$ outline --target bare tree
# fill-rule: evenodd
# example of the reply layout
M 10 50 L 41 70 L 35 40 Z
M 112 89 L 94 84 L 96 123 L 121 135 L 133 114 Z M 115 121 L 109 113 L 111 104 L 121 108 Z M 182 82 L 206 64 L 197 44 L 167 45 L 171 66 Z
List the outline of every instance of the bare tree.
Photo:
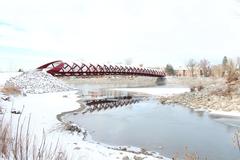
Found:
M 210 62 L 206 59 L 201 59 L 203 60 L 200 60 L 199 66 L 202 71 L 204 76 L 206 77 L 210 76 L 211 70 L 210 66 Z
M 192 78 L 194 75 L 195 68 L 197 64 L 197 63 L 194 59 L 190 59 L 187 63 L 186 66 L 191 73 Z

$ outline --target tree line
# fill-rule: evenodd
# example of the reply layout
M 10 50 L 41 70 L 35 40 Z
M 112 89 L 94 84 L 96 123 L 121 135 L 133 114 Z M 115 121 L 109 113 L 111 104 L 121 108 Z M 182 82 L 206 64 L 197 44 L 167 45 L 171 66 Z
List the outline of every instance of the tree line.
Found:
M 172 76 L 192 76 L 192 77 L 196 76 L 211 77 L 209 76 L 218 77 L 226 77 L 228 76 L 235 77 L 239 75 L 240 65 L 240 57 L 234 60 L 225 56 L 224 56 L 221 64 L 215 65 L 211 65 L 210 61 L 204 58 L 199 61 L 197 61 L 193 59 L 189 59 L 185 66 L 185 68 L 181 70 L 177 69 L 173 69 L 175 68 L 170 64 L 167 64 L 165 68 L 165 71 L 167 75 Z

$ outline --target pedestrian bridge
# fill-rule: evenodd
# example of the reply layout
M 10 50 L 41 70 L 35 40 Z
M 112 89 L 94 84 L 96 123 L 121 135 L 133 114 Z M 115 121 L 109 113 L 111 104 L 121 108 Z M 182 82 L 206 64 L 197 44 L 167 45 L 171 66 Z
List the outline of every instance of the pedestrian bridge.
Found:
M 50 74 L 54 76 L 70 76 L 85 77 L 96 76 L 113 75 L 134 76 L 143 76 L 152 77 L 165 78 L 165 72 L 161 70 L 150 69 L 141 67 L 128 66 L 120 65 L 109 65 L 105 64 L 101 65 L 97 64 L 97 65 L 81 63 L 80 64 L 76 63 L 67 63 L 60 60 L 58 61 L 54 61 L 43 65 L 37 68 L 37 69 L 41 70 L 45 70 Z

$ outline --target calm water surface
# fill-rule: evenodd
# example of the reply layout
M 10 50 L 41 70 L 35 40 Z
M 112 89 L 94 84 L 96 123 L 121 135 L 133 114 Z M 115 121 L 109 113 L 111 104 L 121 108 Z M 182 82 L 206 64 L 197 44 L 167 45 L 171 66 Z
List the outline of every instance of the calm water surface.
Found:
M 96 88 L 87 89 L 79 93 L 81 96 L 85 97 L 84 103 L 87 107 L 84 111 L 77 113 L 72 113 L 65 115 L 65 119 L 73 122 L 87 129 L 94 140 L 100 142 L 112 145 L 124 145 L 140 147 L 152 151 L 157 151 L 165 156 L 172 157 L 177 154 L 182 157 L 185 149 L 187 147 L 189 151 L 196 152 L 199 156 L 203 158 L 207 157 L 210 160 L 240 160 L 240 153 L 235 147 L 233 141 L 233 136 L 237 129 L 240 129 L 240 120 L 237 118 L 217 116 L 211 116 L 203 111 L 196 112 L 190 109 L 177 105 L 165 105 L 159 104 L 157 100 L 153 97 L 149 97 L 141 96 L 126 92 L 118 92 L 96 89 Z

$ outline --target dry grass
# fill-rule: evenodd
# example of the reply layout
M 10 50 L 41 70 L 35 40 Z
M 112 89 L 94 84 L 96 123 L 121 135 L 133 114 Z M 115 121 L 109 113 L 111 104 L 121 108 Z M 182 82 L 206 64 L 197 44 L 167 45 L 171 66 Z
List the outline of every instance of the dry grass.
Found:
M 60 148 L 58 143 L 54 145 L 51 143 L 47 143 L 47 138 L 46 134 L 43 129 L 43 131 L 41 140 L 41 144 L 37 143 L 38 140 L 36 136 L 31 136 L 29 132 L 31 118 L 29 117 L 27 124 L 24 123 L 20 124 L 21 119 L 21 115 L 19 116 L 18 121 L 16 132 L 12 132 L 13 128 L 11 121 L 7 123 L 4 120 L 4 114 L 3 117 L 0 121 L 0 158 L 2 158 L 5 160 L 9 159 L 20 160 L 66 160 L 68 159 L 65 151 L 64 151 Z
M 10 128 L 11 129 L 9 124 L 4 124 L 4 126 L 2 122 L 3 122 L 1 119 L 0 126 L 0 156 L 1 154 L 3 158 L 7 158 L 10 153 L 8 152 L 10 152 L 9 149 L 11 145 L 10 145 L 12 141 L 10 134 L 11 132 Z
M 188 151 L 188 148 L 185 148 L 185 151 L 184 160 L 200 160 L 199 155 L 198 157 L 197 153 L 192 153 Z
M 21 95 L 21 91 L 20 88 L 13 86 L 6 86 L 2 88 L 1 91 L 2 92 L 7 95 Z
M 190 152 L 188 149 L 188 147 L 185 147 L 184 157 L 183 158 L 179 158 L 178 154 L 177 154 L 171 159 L 176 160 L 181 160 L 179 159 L 188 160 L 207 160 L 207 158 L 200 158 L 197 153 Z

